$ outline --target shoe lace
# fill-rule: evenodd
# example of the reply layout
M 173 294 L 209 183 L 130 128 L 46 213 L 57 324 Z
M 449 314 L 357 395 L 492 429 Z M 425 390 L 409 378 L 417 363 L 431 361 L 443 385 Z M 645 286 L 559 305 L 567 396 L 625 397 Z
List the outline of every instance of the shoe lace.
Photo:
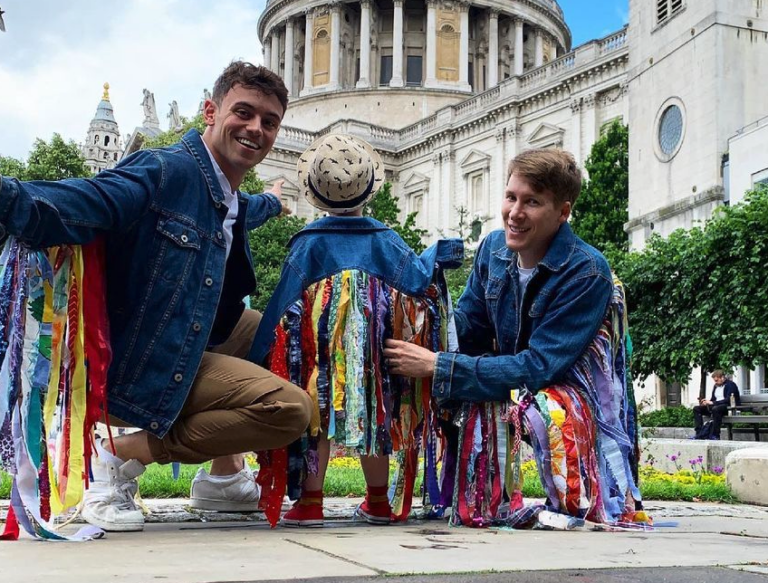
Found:
M 92 496 L 93 501 L 106 503 L 120 510 L 138 510 L 134 498 L 137 488 L 137 483 L 133 480 L 121 480 L 117 479 L 107 490 L 102 493 L 98 493 Z

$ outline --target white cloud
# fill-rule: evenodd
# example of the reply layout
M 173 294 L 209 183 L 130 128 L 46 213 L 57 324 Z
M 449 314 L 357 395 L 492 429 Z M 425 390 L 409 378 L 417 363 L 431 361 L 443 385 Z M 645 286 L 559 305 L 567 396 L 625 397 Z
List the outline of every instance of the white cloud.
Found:
M 154 91 L 162 128 L 167 126 L 168 104 L 175 99 L 183 116 L 195 115 L 204 88 L 212 89 L 213 81 L 231 60 L 241 58 L 255 62 L 261 62 L 261 49 L 256 33 L 256 25 L 263 3 L 246 0 L 128 0 L 119 3 L 94 0 L 45 0 L 37 2 L 3 0 L 8 32 L 0 36 L 0 148 L 0 154 L 25 159 L 36 137 L 48 139 L 54 131 L 79 143 L 83 140 L 100 99 L 104 81 L 110 82 L 110 98 L 123 138 L 142 122 L 142 88 Z

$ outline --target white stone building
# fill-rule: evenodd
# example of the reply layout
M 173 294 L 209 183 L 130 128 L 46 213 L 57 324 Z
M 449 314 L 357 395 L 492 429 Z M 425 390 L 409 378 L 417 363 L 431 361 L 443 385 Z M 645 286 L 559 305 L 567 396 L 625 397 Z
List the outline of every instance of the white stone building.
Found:
M 122 155 L 122 146 L 120 142 L 120 135 L 118 125 L 114 117 L 113 109 L 109 99 L 109 84 L 105 82 L 103 95 L 95 115 L 90 124 L 85 142 L 81 146 L 81 151 L 85 160 L 85 164 L 94 175 L 102 170 L 114 167 Z
M 284 77 L 292 99 L 274 150 L 257 170 L 266 181 L 285 178 L 284 196 L 299 215 L 310 217 L 313 211 L 297 194 L 295 166 L 299 154 L 317 137 L 327 132 L 348 132 L 370 141 L 382 154 L 393 189 L 406 212 L 418 211 L 417 223 L 434 237 L 455 230 L 460 206 L 476 216 L 491 217 L 482 231 L 497 228 L 506 164 L 516 153 L 531 147 L 560 147 L 570 150 L 582 163 L 605 125 L 619 118 L 630 126 L 630 219 L 626 226 L 633 248 L 641 248 L 654 231 L 663 235 L 707 219 L 717 205 L 740 200 L 745 188 L 766 178 L 768 162 L 768 102 L 763 85 L 768 64 L 768 19 L 764 0 L 631 0 L 628 27 L 572 49 L 571 33 L 555 0 L 404 0 L 360 0 L 349 2 L 318 0 L 269 0 L 257 26 L 266 65 Z M 694 401 L 698 395 L 698 379 L 688 388 L 649 379 L 639 393 L 656 404 Z M 742 387 L 765 387 L 765 367 L 735 373 Z

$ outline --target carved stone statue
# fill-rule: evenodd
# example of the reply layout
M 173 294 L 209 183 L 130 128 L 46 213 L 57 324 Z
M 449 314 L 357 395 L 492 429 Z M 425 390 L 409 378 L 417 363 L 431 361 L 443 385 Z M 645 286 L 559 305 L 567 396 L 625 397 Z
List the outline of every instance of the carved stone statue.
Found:
M 174 100 L 169 104 L 170 110 L 167 116 L 169 120 L 169 130 L 179 130 L 182 128 L 182 124 L 179 112 L 178 107 L 177 101 Z
M 211 93 L 206 87 L 203 92 L 203 95 L 201 100 L 199 106 L 197 114 L 199 115 L 203 113 L 205 101 L 211 99 L 212 97 Z
M 156 108 L 154 94 L 145 88 L 143 91 L 143 100 L 142 104 L 144 112 L 144 120 L 143 125 L 147 127 L 159 128 L 159 121 Z

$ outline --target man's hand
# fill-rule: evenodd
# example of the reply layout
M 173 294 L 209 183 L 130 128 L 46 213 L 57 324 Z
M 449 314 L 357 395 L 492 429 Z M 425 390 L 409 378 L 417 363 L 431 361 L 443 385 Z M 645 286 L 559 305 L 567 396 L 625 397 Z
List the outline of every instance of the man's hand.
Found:
M 389 339 L 385 341 L 384 355 L 386 364 L 390 373 L 405 376 L 416 378 L 432 377 L 434 373 L 437 359 L 437 354 L 427 349 L 414 344 L 397 340 Z
M 285 181 L 282 179 L 276 181 L 268 191 L 270 193 L 276 196 L 280 199 L 281 203 L 281 211 L 280 216 L 286 216 L 292 214 L 292 210 L 283 202 L 281 197 L 282 193 L 282 187 Z

